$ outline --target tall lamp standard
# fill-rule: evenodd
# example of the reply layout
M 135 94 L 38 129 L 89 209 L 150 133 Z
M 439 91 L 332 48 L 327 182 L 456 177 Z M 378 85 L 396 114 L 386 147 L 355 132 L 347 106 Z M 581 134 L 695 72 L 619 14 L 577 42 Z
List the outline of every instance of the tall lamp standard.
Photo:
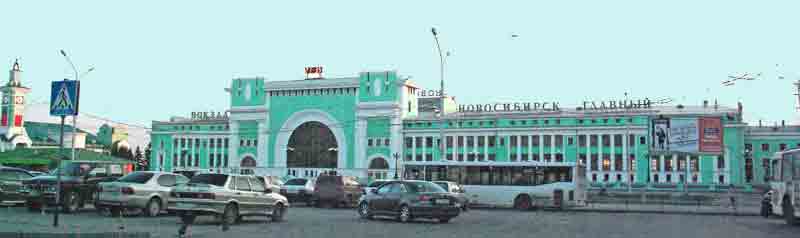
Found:
M 76 158 L 76 150 L 75 146 L 77 138 L 77 121 L 78 115 L 74 115 L 76 116 L 73 116 L 73 136 L 71 148 L 72 159 L 75 160 Z M 76 81 L 79 81 L 80 77 L 79 76 L 78 71 L 74 64 L 70 58 L 63 49 L 60 52 L 60 53 L 70 65 L 72 67 Z M 90 67 L 86 72 L 81 75 L 84 76 L 90 72 L 94 71 L 94 67 Z
M 445 154 L 445 148 L 444 127 L 445 105 L 444 77 L 444 71 L 445 57 L 442 53 L 440 45 L 438 38 L 438 34 L 436 28 L 432 27 L 431 29 L 437 48 L 440 60 L 440 97 L 439 129 L 440 139 L 439 143 L 440 151 L 440 159 L 444 160 Z M 447 55 L 449 56 L 449 51 Z

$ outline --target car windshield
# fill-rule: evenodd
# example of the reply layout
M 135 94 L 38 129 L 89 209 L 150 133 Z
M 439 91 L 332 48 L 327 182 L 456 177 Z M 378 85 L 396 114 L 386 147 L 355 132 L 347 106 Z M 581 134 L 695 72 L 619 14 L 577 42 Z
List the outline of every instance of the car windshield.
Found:
M 436 192 L 446 192 L 442 187 L 433 183 L 429 182 L 410 182 L 406 184 L 410 192 L 415 193 Z
M 150 180 L 153 176 L 155 174 L 148 172 L 134 172 L 123 177 L 118 180 L 119 182 L 134 183 L 143 184 Z
M 378 187 L 382 186 L 382 185 L 387 183 L 389 181 L 375 181 L 371 183 L 367 186 L 370 187 Z
M 64 166 L 64 173 L 61 175 L 70 176 L 84 176 L 88 174 L 90 172 L 97 166 L 96 164 L 86 163 L 70 163 Z
M 307 182 L 307 180 L 305 179 L 292 179 L 288 181 L 283 185 L 305 185 Z
M 443 182 L 436 182 L 434 183 L 440 186 L 445 190 L 449 189 L 448 188 L 448 184 Z
M 317 184 L 334 184 L 341 185 L 342 183 L 342 181 L 339 176 L 320 176 L 317 180 Z
M 224 186 L 227 179 L 228 175 L 220 174 L 200 174 L 195 176 L 194 176 L 190 179 L 189 183 L 202 184 L 208 184 L 218 186 Z

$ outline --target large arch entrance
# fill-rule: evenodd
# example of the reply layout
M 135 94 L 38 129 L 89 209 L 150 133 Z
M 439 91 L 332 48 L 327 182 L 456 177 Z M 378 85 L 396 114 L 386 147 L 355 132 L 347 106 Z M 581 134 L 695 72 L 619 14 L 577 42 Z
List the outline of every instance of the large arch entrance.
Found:
M 338 162 L 338 144 L 334 135 L 328 126 L 316 121 L 310 121 L 302 124 L 295 129 L 292 133 L 287 144 L 287 168 L 326 168 L 333 169 L 337 168 Z
M 352 165 L 348 159 L 349 149 L 346 133 L 347 128 L 327 112 L 315 109 L 308 109 L 293 113 L 282 125 L 274 140 L 274 168 L 283 169 L 287 176 L 304 177 L 315 177 L 323 173 L 348 173 L 344 169 Z M 275 172 L 281 173 L 279 169 Z

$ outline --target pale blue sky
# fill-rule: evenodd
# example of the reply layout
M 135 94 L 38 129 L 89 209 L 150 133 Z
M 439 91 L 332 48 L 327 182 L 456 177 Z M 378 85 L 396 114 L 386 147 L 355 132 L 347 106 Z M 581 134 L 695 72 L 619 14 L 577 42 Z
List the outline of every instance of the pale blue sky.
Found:
M 439 29 L 443 47 L 454 52 L 447 65 L 446 90 L 461 103 L 508 101 L 560 101 L 562 106 L 576 106 L 584 99 L 606 100 L 622 98 L 626 90 L 633 97 L 672 97 L 685 104 L 697 104 L 714 94 L 722 104 L 733 106 L 740 98 L 744 103 L 746 120 L 793 120 L 796 105 L 790 80 L 798 79 L 800 68 L 799 1 L 480 1 L 348 1 L 219 1 L 213 4 L 196 1 L 3 1 L 1 5 L 0 61 L 5 72 L 16 57 L 20 58 L 24 72 L 23 83 L 34 89 L 30 98 L 44 102 L 48 99 L 50 81 L 72 76 L 71 69 L 57 51 L 64 48 L 83 71 L 94 65 L 96 70 L 83 79 L 81 111 L 125 121 L 149 125 L 150 120 L 166 120 L 172 115 L 188 116 L 191 111 L 225 110 L 229 105 L 223 89 L 233 77 L 263 76 L 270 80 L 294 80 L 303 78 L 303 66 L 324 65 L 327 77 L 356 75 L 359 71 L 394 69 L 409 76 L 424 88 L 438 88 L 439 64 L 430 30 L 431 25 Z M 720 82 L 730 75 L 745 72 L 763 72 L 762 81 L 749 81 L 722 88 Z M 778 69 L 786 74 L 787 80 L 777 80 Z

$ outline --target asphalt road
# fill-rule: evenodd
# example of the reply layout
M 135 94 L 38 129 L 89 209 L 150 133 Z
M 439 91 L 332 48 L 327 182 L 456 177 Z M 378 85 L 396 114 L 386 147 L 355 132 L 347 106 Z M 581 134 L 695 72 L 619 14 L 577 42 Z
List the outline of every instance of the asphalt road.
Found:
M 191 228 L 192 237 L 320 237 L 328 238 L 395 237 L 434 237 L 438 238 L 459 237 L 489 237 L 493 238 L 510 237 L 518 238 L 527 237 L 644 237 L 652 238 L 665 237 L 722 237 L 727 238 L 750 237 L 796 237 L 800 230 L 800 226 L 788 227 L 782 220 L 757 217 L 711 216 L 656 214 L 619 214 L 580 212 L 555 212 L 545 211 L 523 212 L 508 210 L 472 210 L 443 225 L 432 220 L 422 220 L 404 224 L 390 219 L 364 220 L 358 218 L 354 209 L 326 209 L 299 207 L 291 207 L 284 222 L 273 223 L 264 218 L 249 218 L 225 233 L 212 217 L 200 217 L 197 224 Z M 180 223 L 178 218 L 167 214 L 154 218 L 132 216 L 116 219 L 99 215 L 89 208 L 77 214 L 62 215 L 62 227 L 52 228 L 52 214 L 31 213 L 22 207 L 0 207 L 0 232 L 109 232 L 123 228 L 128 231 L 151 232 L 153 237 L 175 237 Z

